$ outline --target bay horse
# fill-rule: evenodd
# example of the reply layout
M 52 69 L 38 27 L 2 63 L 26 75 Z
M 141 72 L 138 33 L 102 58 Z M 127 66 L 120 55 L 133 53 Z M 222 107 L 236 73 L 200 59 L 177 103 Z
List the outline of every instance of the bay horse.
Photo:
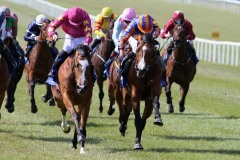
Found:
M 106 79 L 106 77 L 104 74 L 105 68 L 105 64 L 110 57 L 110 56 L 112 52 L 115 47 L 114 43 L 112 39 L 112 34 L 114 25 L 114 21 L 113 19 L 110 23 L 107 31 L 104 38 L 102 39 L 100 44 L 94 53 L 92 57 L 92 61 L 94 66 L 95 71 L 98 77 L 97 82 L 99 90 L 99 94 L 98 95 L 100 102 L 99 110 L 101 114 L 103 110 L 102 100 L 103 102 L 104 94 L 103 87 L 103 83 Z M 108 111 L 108 115 L 112 115 L 114 113 L 115 109 L 113 108 L 109 108 Z
M 125 136 L 125 132 L 127 128 L 127 124 L 130 113 L 133 110 L 135 117 L 136 138 L 135 142 L 134 149 L 138 150 L 143 148 L 141 144 L 141 140 L 142 132 L 146 124 L 146 120 L 150 117 L 154 107 L 156 114 L 155 112 L 156 125 L 162 126 L 163 124 L 159 110 L 160 109 L 160 105 L 159 101 L 162 89 L 161 84 L 162 73 L 162 69 L 161 65 L 159 61 L 159 54 L 156 54 L 156 50 L 152 41 L 152 36 L 149 34 L 144 34 L 140 40 L 138 40 L 138 46 L 135 59 L 133 61 L 130 65 L 129 71 L 127 72 L 128 78 L 128 84 L 129 88 L 125 88 L 120 89 L 120 77 L 116 72 L 119 63 L 117 59 L 113 63 L 110 68 L 110 77 L 108 81 L 108 85 L 109 97 L 110 101 L 115 99 L 118 103 L 120 116 L 119 117 L 119 124 L 120 122 L 119 130 L 122 136 Z M 142 117 L 140 111 L 140 102 L 145 101 L 145 105 Z
M 18 65 L 12 72 L 11 78 L 8 86 L 7 93 L 7 97 L 5 107 L 8 111 L 10 113 L 14 112 L 14 107 L 15 109 L 14 103 L 15 99 L 14 95 L 17 87 L 18 82 L 21 80 L 23 73 L 25 62 L 24 57 L 24 53 L 23 49 L 22 49 L 17 41 L 10 37 L 7 37 L 5 41 L 6 41 L 7 45 L 7 46 L 12 54 L 16 62 L 18 62 Z M 18 53 L 17 51 L 18 49 Z
M 45 83 L 48 77 L 48 73 L 49 73 L 51 68 L 54 61 L 54 59 L 49 46 L 53 47 L 52 45 L 56 44 L 51 40 L 53 39 L 49 37 L 47 33 L 47 27 L 48 23 L 43 23 L 41 30 L 35 45 L 32 49 L 29 55 L 29 63 L 26 63 L 24 69 L 25 77 L 28 84 L 28 89 L 31 99 L 30 98 L 31 104 L 31 111 L 32 113 L 36 113 L 38 111 L 37 106 L 35 102 L 34 92 L 35 86 L 35 84 L 45 84 L 47 89 L 47 90 L 46 94 L 42 97 L 44 102 L 46 102 L 50 99 L 49 105 L 54 107 L 55 103 L 53 99 L 51 91 L 51 87 L 50 85 Z
M 75 127 L 74 135 L 72 141 L 73 149 L 77 149 L 77 142 L 81 142 L 81 146 L 80 153 L 85 153 L 84 149 L 85 145 L 86 133 L 86 126 L 89 113 L 92 95 L 93 87 L 94 81 L 93 83 L 93 78 L 90 72 L 90 60 L 91 62 L 90 49 L 85 45 L 78 45 L 78 46 L 72 55 L 66 59 L 60 67 L 58 72 L 58 76 L 59 86 L 52 86 L 52 92 L 55 100 L 62 113 L 62 121 L 61 125 L 64 132 L 69 134 L 70 130 L 70 127 L 65 118 L 67 110 L 71 114 Z M 79 108 L 75 109 L 74 105 L 77 105 Z
M 0 80 L 0 110 L 4 99 L 6 90 L 7 90 L 8 84 L 9 75 L 8 74 L 8 65 L 6 60 L 1 53 L 3 49 L 4 45 L 2 41 L 0 39 L 0 49 L 1 47 L 0 52 L 0 71 L 1 75 Z M 0 120 L 1 118 L 1 112 L 0 114 Z
M 167 97 L 168 110 L 169 114 L 174 112 L 174 107 L 172 103 L 171 90 L 172 83 L 174 82 L 180 85 L 180 93 L 179 110 L 180 112 L 184 112 L 185 108 L 185 99 L 189 89 L 190 83 L 193 79 L 196 73 L 196 67 L 194 64 L 192 56 L 189 52 L 187 40 L 187 37 L 186 28 L 184 24 L 176 24 L 174 29 L 173 30 L 172 35 L 174 47 L 172 54 L 173 55 L 169 55 L 167 62 L 166 69 L 166 77 L 167 85 L 165 88 L 166 97 Z M 166 50 L 162 52 L 166 54 Z

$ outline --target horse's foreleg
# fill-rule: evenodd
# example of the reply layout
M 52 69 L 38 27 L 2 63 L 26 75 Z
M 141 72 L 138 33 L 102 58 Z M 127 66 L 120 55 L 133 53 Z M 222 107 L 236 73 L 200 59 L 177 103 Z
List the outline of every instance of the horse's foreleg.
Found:
M 99 93 L 98 98 L 99 96 L 100 103 L 99 110 L 101 114 L 103 110 L 102 102 L 104 97 L 103 86 L 103 80 L 99 79 L 97 81 L 99 89 Z
M 154 125 L 163 126 L 163 121 L 162 123 L 161 115 L 159 109 L 160 111 L 160 107 L 159 98 L 156 96 L 153 100 L 152 104 L 155 111 L 155 116 Z
M 15 102 L 14 94 L 14 90 L 15 92 L 14 87 L 14 82 L 15 80 L 11 78 L 10 82 L 7 89 L 7 100 L 5 106 L 5 107 L 8 111 L 10 113 L 14 112 L 14 100 Z
M 108 94 L 110 105 L 109 103 L 108 115 L 112 115 L 115 111 L 115 108 L 114 110 L 113 106 L 115 103 L 115 93 L 114 95 L 115 91 L 113 85 L 111 85 L 110 79 L 107 80 L 108 86 Z
M 54 101 L 51 89 L 51 85 L 47 84 L 46 85 L 46 94 L 42 96 L 43 103 L 44 101 L 46 103 L 49 99 L 50 101 L 49 102 L 49 106 L 55 106 L 55 101 Z
M 179 110 L 180 112 L 184 112 L 185 108 L 185 99 L 189 89 L 189 85 L 184 85 L 186 86 L 180 86 L 180 93 L 181 97 L 179 103 Z
M 4 91 L 0 91 L 0 110 L 4 99 L 5 93 L 5 89 Z M 0 114 L 0 120 L 1 118 L 1 112 Z
M 15 112 L 14 111 L 14 103 L 15 99 L 14 95 L 17 87 L 17 85 L 21 78 L 23 73 L 24 65 L 25 64 L 22 64 L 13 71 L 12 77 L 8 86 L 7 93 L 7 101 L 5 106 L 9 113 Z
M 63 111 L 62 109 L 62 121 L 61 126 L 64 133 L 69 133 L 71 129 L 70 125 L 68 123 L 65 118 L 66 118 L 66 111 Z
M 81 143 L 80 154 L 86 153 L 85 152 L 85 142 L 87 134 L 86 127 L 87 122 L 89 114 L 90 107 L 91 101 L 91 99 L 87 100 L 86 99 L 86 103 L 82 105 L 79 105 L 80 115 L 81 118 L 80 123 L 80 131 L 81 135 L 79 135 L 81 138 Z
M 165 89 L 166 96 L 167 100 L 167 104 L 170 105 L 168 107 L 168 111 L 169 113 L 173 113 L 174 111 L 174 107 L 172 103 L 171 89 L 172 81 L 171 83 L 168 79 L 167 81 L 168 83 Z
M 143 125 L 142 127 L 142 119 L 140 113 L 140 101 L 137 100 L 140 98 L 135 98 L 137 97 L 133 98 L 132 99 L 132 105 L 135 117 L 135 119 L 134 123 L 135 121 L 136 135 L 134 149 L 139 150 L 139 149 L 143 149 L 143 147 L 141 143 L 142 129 Z
M 119 116 L 119 124 L 120 122 L 119 130 L 122 136 L 125 136 L 125 133 L 127 129 L 127 125 L 130 113 L 132 109 L 131 106 L 131 101 L 129 96 L 125 96 L 127 95 L 125 93 L 123 97 L 120 91 L 118 91 L 117 94 L 117 101 L 119 108 L 120 115 Z
M 34 93 L 35 83 L 34 81 L 30 81 L 29 84 L 30 91 L 30 95 L 31 99 L 30 98 L 31 104 L 31 111 L 32 113 L 36 113 L 38 111 L 35 101 Z

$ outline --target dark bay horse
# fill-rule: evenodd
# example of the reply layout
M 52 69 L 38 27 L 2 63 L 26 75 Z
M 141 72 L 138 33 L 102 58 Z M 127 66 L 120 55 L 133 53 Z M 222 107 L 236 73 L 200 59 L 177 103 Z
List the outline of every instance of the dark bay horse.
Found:
M 102 39 L 100 44 L 94 53 L 93 57 L 92 55 L 92 60 L 95 70 L 96 73 L 98 77 L 97 82 L 99 89 L 99 97 L 100 103 L 99 110 L 102 114 L 103 108 L 102 103 L 104 96 L 103 86 L 103 82 L 106 80 L 106 76 L 104 75 L 105 65 L 106 62 L 109 58 L 115 46 L 113 41 L 112 38 L 112 34 L 114 25 L 114 21 L 111 21 L 109 25 L 109 27 L 107 33 L 105 34 L 105 38 Z M 108 115 L 112 115 L 114 112 L 115 111 L 114 108 L 109 108 L 108 111 Z
M 76 50 L 74 54 L 67 58 L 64 63 L 60 67 L 58 72 L 59 88 L 52 86 L 52 92 L 55 100 L 62 113 L 62 123 L 61 125 L 64 132 L 66 133 L 70 132 L 70 127 L 65 118 L 67 110 L 71 114 L 75 127 L 74 135 L 72 141 L 73 149 L 77 149 L 77 142 L 81 142 L 81 146 L 80 153 L 84 153 L 85 142 L 86 136 L 86 126 L 89 113 L 92 95 L 93 87 L 93 78 L 90 72 L 90 51 L 88 46 L 83 45 L 79 45 Z M 75 109 L 74 105 L 77 105 L 79 108 Z
M 172 55 L 170 55 L 167 61 L 166 72 L 166 79 L 168 84 L 167 85 L 165 89 L 165 91 L 167 99 L 167 103 L 169 106 L 168 110 L 171 114 L 172 113 L 174 112 L 174 108 L 172 103 L 171 90 L 172 83 L 174 82 L 180 85 L 180 93 L 181 97 L 179 103 L 179 110 L 180 112 L 184 112 L 185 108 L 185 99 L 188 92 L 190 83 L 193 79 L 196 73 L 196 67 L 193 62 L 192 55 L 189 53 L 187 40 L 186 35 L 186 29 L 183 23 L 178 25 L 176 25 L 174 29 L 172 34 L 173 38 L 174 47 Z M 166 54 L 166 50 L 162 52 Z
M 7 41 L 7 46 L 12 54 L 16 62 L 18 62 L 18 66 L 12 71 L 11 79 L 10 80 L 7 91 L 7 98 L 6 102 L 5 107 L 8 111 L 10 113 L 14 112 L 14 107 L 15 109 L 14 103 L 15 99 L 14 95 L 17 87 L 18 82 L 20 81 L 23 73 L 25 63 L 24 56 L 24 52 L 22 48 L 20 47 L 19 43 L 12 38 L 8 37 L 7 37 L 5 41 Z M 17 48 L 18 50 L 19 53 L 17 53 Z
M 161 93 L 162 89 L 161 85 L 162 71 L 161 65 L 159 61 L 159 55 L 157 54 L 150 34 L 143 35 L 143 39 L 139 41 L 135 59 L 130 66 L 128 73 L 128 79 L 129 89 L 125 88 L 119 89 L 120 82 L 119 77 L 116 73 L 116 68 L 118 68 L 117 62 L 115 61 L 110 68 L 110 75 L 109 83 L 110 101 L 115 98 L 119 106 L 119 110 L 120 114 L 119 119 L 120 127 L 119 125 L 119 130 L 124 137 L 127 128 L 127 124 L 130 113 L 133 110 L 135 117 L 136 138 L 135 142 L 134 149 L 143 149 L 141 144 L 141 140 L 142 132 L 146 124 L 146 120 L 150 117 L 154 107 L 156 114 L 155 112 L 156 119 L 158 119 L 157 125 L 161 126 L 163 125 L 161 117 L 159 110 L 160 106 L 159 100 Z M 140 102 L 145 101 L 145 105 L 142 117 L 140 111 Z
M 4 99 L 6 90 L 7 90 L 8 84 L 8 65 L 6 60 L 1 53 L 2 49 L 0 51 L 0 71 L 1 75 L 0 80 L 0 110 Z M 3 46 L 3 44 L 0 44 L 0 46 L 2 48 L 1 46 Z M 0 114 L 0 120 L 1 118 L 1 112 Z
M 50 49 L 50 45 L 54 44 L 51 38 L 49 36 L 48 38 L 47 29 L 47 23 L 44 23 L 44 24 L 41 29 L 40 35 L 38 37 L 38 41 L 37 39 L 36 44 L 32 49 L 29 56 L 29 63 L 26 63 L 25 66 L 24 71 L 27 83 L 28 83 L 28 89 L 31 99 L 31 112 L 35 114 L 38 110 L 35 102 L 34 93 L 35 84 L 45 84 L 46 81 L 48 77 L 48 73 L 49 73 L 51 68 L 54 61 L 53 56 Z M 43 97 L 44 101 L 46 102 L 50 99 L 51 99 L 49 103 L 50 107 L 55 105 L 54 99 L 53 101 L 51 90 L 51 86 L 48 84 L 46 84 L 47 92 Z

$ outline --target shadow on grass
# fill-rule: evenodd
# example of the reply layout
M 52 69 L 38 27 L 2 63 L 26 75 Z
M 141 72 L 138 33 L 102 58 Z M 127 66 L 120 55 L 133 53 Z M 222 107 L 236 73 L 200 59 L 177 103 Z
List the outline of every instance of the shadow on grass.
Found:
M 166 138 L 164 139 L 175 140 L 197 140 L 212 141 L 230 141 L 228 140 L 240 141 L 240 138 L 229 138 L 215 137 L 211 136 L 213 137 L 196 136 L 183 136 L 185 137 L 181 136 L 159 136 L 163 139 Z M 155 135 L 153 136 L 157 136 L 159 135 Z
M 176 113 L 171 113 L 165 112 L 161 112 L 162 115 L 177 116 L 186 116 L 190 118 L 206 119 L 240 119 L 240 117 L 238 116 L 216 116 L 211 114 L 203 113 L 178 113 L 180 112 Z
M 215 153 L 219 154 L 234 155 L 240 155 L 240 150 L 227 150 L 221 149 L 215 150 L 211 149 L 213 150 L 205 149 L 179 149 L 163 148 L 155 148 L 151 149 L 147 149 L 143 151 L 151 152 L 168 153 L 177 153 L 175 152 L 184 153 L 198 153 L 196 154 L 203 153 Z
M 62 121 L 58 120 L 54 121 L 47 121 L 43 123 L 34 123 L 28 122 L 27 123 L 25 122 L 21 124 L 27 126 L 30 125 L 35 125 L 50 126 L 57 126 L 61 127 L 61 125 Z M 98 123 L 88 122 L 87 124 L 87 128 L 90 127 L 99 128 L 108 126 L 109 127 L 114 127 L 117 125 L 113 124 L 105 124 L 101 123 L 103 124 Z M 70 120 L 68 120 L 68 124 L 72 126 L 75 124 Z
M 18 137 L 26 140 L 40 141 L 47 142 L 62 142 L 71 143 L 72 141 L 72 139 L 71 138 L 55 137 L 43 137 L 31 136 L 33 135 L 29 136 L 18 135 Z M 91 144 L 98 144 L 102 142 L 104 140 L 102 140 L 98 138 L 88 138 L 87 136 L 86 141 L 86 143 Z
M 153 148 L 141 150 L 135 150 L 131 149 L 129 150 L 125 148 L 120 148 L 122 149 L 116 148 L 110 148 L 111 153 L 126 152 L 132 151 L 133 152 L 158 152 L 163 154 L 164 153 L 195 153 L 199 154 L 200 153 L 213 153 L 217 154 L 232 155 L 240 155 L 240 150 L 228 150 L 220 149 L 216 150 L 202 149 L 193 149 L 183 148 L 185 149 L 178 148 L 180 149 L 174 148 Z

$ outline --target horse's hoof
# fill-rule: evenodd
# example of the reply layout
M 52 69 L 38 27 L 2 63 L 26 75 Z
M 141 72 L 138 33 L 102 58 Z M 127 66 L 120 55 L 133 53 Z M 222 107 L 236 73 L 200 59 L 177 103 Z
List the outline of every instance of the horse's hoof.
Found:
M 154 121 L 154 125 L 163 126 L 163 122 L 162 122 L 161 118 L 156 118 Z
M 12 113 L 16 110 L 14 108 L 11 108 L 7 109 L 9 113 Z
M 127 129 L 127 125 L 123 125 L 122 122 L 119 126 L 119 131 L 123 137 L 124 135 L 125 137 L 125 132 Z
M 5 108 L 9 111 L 7 112 L 11 113 L 15 111 L 14 106 L 15 105 L 5 105 Z
M 115 108 L 110 109 L 108 110 L 108 114 L 109 116 L 113 114 L 115 112 Z
M 72 148 L 72 150 L 76 150 L 77 149 L 77 145 L 73 145 Z
M 48 103 L 48 101 L 51 97 L 50 96 L 48 97 L 47 95 L 43 95 L 42 97 L 42 101 L 46 103 L 47 101 Z
M 174 113 L 174 109 L 173 105 L 170 104 L 169 107 L 168 112 L 170 113 Z
M 103 112 L 103 107 L 99 107 L 100 114 L 101 113 Z
M 184 112 L 185 111 L 185 107 L 183 106 L 184 107 L 180 107 L 179 110 L 180 112 Z
M 142 147 L 141 143 L 136 143 L 134 146 L 134 150 L 143 150 L 143 145 Z
M 80 154 L 85 154 L 86 152 L 84 147 L 81 147 L 80 150 Z
M 31 112 L 33 113 L 37 113 L 38 111 L 37 107 L 31 107 Z
M 49 106 L 55 106 L 55 101 L 54 100 L 50 100 L 49 102 Z
M 67 124 L 67 129 L 62 128 L 62 129 L 64 133 L 69 133 L 71 131 L 71 127 L 68 125 Z

